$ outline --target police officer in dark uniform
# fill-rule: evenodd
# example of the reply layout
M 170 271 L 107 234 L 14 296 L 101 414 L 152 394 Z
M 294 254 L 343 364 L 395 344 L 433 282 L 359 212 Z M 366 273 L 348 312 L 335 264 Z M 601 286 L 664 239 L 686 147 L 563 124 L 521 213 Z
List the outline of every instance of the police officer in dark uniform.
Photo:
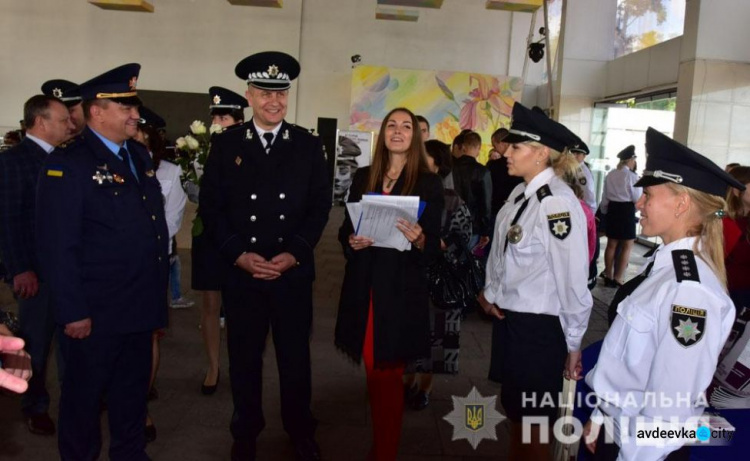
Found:
M 45 95 L 54 97 L 60 100 L 68 109 L 70 116 L 75 128 L 70 134 L 70 138 L 77 136 L 82 132 L 86 125 L 86 121 L 83 113 L 82 104 L 82 100 L 79 85 L 67 80 L 59 79 L 47 80 L 40 88 Z
M 148 153 L 143 145 L 129 139 L 136 134 L 139 117 L 136 87 L 140 64 L 127 64 L 109 71 L 80 85 L 88 127 L 66 149 L 50 154 L 41 172 L 37 200 L 37 245 L 43 274 L 49 282 L 56 321 L 63 332 L 61 348 L 67 364 L 61 395 L 59 421 L 59 449 L 62 460 L 97 460 L 101 449 L 100 419 L 99 411 L 102 398 L 106 397 L 109 415 L 110 441 L 109 460 L 147 460 L 143 427 L 146 415 L 146 399 L 151 363 L 151 334 L 167 324 L 168 234 L 161 191 Z
M 314 279 L 314 249 L 326 224 L 331 205 L 331 188 L 321 141 L 305 130 L 285 122 L 289 86 L 299 73 L 299 63 L 292 57 L 280 52 L 263 52 L 245 58 L 236 66 L 235 73 L 249 84 L 246 97 L 253 110 L 253 118 L 240 127 L 214 136 L 201 186 L 200 203 L 204 223 L 209 235 L 213 237 L 224 260 L 232 266 L 223 289 L 227 319 L 230 374 L 234 404 L 231 428 L 233 439 L 232 460 L 255 459 L 255 440 L 265 425 L 262 408 L 262 356 L 269 327 L 272 331 L 280 377 L 282 418 L 284 428 L 292 439 L 298 460 L 319 460 L 320 452 L 314 439 L 315 421 L 310 410 L 311 376 L 309 349 L 312 315 L 312 283 Z

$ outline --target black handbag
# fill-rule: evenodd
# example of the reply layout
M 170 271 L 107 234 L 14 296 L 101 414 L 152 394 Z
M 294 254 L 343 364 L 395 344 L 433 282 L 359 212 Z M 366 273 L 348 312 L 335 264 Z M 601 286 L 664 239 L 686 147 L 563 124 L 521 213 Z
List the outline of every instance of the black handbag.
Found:
M 464 315 L 478 306 L 477 297 L 484 286 L 485 278 L 485 268 L 483 262 L 472 255 L 465 242 L 459 238 L 449 239 L 445 242 L 447 247 L 442 257 L 430 266 L 427 271 L 428 287 L 431 299 L 434 305 L 439 308 L 448 310 L 461 309 Z

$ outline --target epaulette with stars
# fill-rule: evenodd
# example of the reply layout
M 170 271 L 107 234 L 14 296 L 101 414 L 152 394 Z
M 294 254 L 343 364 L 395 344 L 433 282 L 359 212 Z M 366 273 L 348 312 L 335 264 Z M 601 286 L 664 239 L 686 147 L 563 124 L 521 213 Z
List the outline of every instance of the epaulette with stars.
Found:
M 700 282 L 700 280 L 697 265 L 693 251 L 685 249 L 686 250 L 672 250 L 672 257 L 677 281 L 681 282 L 686 280 Z
M 548 185 L 546 184 L 542 186 L 535 192 L 540 203 L 544 198 L 545 198 L 553 195 Z

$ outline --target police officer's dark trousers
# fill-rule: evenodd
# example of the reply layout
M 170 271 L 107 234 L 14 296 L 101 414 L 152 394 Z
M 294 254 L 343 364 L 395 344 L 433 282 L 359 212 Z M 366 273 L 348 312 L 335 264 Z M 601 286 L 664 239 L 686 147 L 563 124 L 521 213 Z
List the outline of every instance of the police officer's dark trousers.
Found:
M 255 438 L 265 426 L 262 404 L 262 383 L 263 353 L 269 328 L 272 332 L 280 380 L 281 412 L 284 429 L 292 439 L 302 439 L 314 436 L 315 422 L 310 410 L 311 393 L 310 338 L 312 315 L 312 282 L 308 276 L 297 272 L 297 268 L 291 268 L 278 279 L 271 281 L 253 280 L 250 274 L 234 266 L 229 276 L 224 292 L 227 321 L 230 375 L 234 404 L 234 411 L 230 428 L 234 438 L 241 441 Z
M 144 427 L 146 415 L 146 399 L 152 359 L 152 332 L 97 335 L 95 323 L 92 335 L 84 339 L 72 339 L 60 331 L 62 348 L 67 367 L 61 395 L 59 426 L 59 448 L 62 461 L 85 461 L 99 459 L 102 444 L 100 422 L 100 410 L 102 399 L 106 398 L 110 435 L 109 460 L 114 461 L 135 461 L 146 460 Z

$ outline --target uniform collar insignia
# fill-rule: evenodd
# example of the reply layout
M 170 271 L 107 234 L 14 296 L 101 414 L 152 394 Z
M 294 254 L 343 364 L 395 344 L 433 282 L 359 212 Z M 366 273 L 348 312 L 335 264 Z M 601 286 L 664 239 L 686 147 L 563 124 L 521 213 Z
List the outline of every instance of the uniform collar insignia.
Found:
M 287 140 L 291 139 L 290 138 L 289 131 L 288 129 L 285 129 L 282 135 L 282 139 Z
M 253 138 L 253 134 L 251 129 L 247 129 L 246 132 L 245 139 L 248 140 L 252 140 Z

